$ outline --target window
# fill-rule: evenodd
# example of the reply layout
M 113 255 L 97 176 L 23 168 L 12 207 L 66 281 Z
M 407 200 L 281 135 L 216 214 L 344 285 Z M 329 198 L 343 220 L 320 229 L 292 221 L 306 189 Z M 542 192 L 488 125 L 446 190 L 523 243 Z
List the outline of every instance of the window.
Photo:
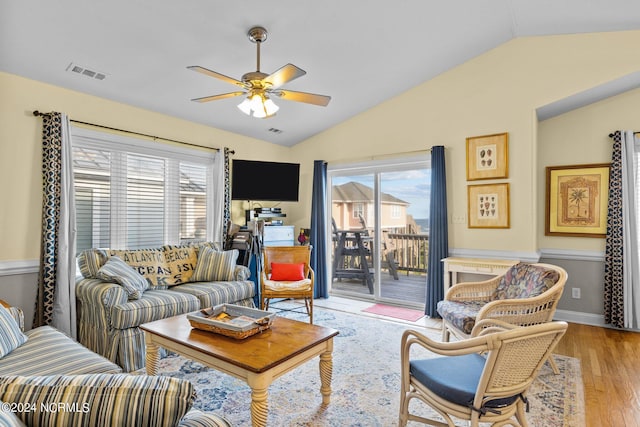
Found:
M 362 203 L 354 203 L 353 206 L 353 218 L 358 219 L 361 217 L 365 218 L 364 217 L 364 204 Z
M 213 198 L 212 178 L 214 153 L 209 151 L 184 148 L 115 135 L 74 128 L 72 141 L 73 147 L 73 163 L 76 198 L 77 252 L 93 247 L 124 248 L 132 249 L 207 240 L 211 234 L 209 217 Z
M 329 283 L 332 293 L 368 300 L 396 302 L 424 310 L 428 248 L 430 184 L 430 162 L 426 154 L 403 158 L 399 157 L 361 163 L 329 165 L 327 177 L 330 190 L 327 194 L 327 210 L 331 215 L 331 228 L 327 228 L 327 243 L 333 257 L 329 264 L 332 268 Z M 356 234 L 345 230 L 354 230 L 367 228 L 365 238 L 361 245 L 353 244 Z M 399 275 L 402 270 L 405 274 Z

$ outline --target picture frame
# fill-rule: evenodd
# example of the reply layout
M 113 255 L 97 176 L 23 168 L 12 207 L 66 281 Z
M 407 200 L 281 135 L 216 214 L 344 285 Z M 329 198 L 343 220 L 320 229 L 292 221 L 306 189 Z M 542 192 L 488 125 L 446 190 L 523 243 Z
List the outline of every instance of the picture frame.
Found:
M 508 178 L 508 132 L 495 134 L 466 138 L 466 168 L 468 181 L 492 179 Z
M 509 183 L 498 183 L 496 184 L 487 184 L 471 185 L 467 186 L 468 194 L 468 228 L 510 228 L 510 216 L 509 187 Z
M 564 166 L 546 166 L 545 223 L 545 236 L 556 236 L 606 238 L 610 163 L 599 163 Z

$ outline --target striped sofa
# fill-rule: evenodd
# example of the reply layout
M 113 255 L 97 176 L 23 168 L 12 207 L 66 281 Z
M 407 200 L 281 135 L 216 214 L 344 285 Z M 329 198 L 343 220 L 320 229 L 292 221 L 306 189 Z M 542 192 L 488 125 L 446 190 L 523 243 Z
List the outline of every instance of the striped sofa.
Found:
M 44 326 L 24 332 L 24 318 L 21 310 L 0 301 L 0 338 L 3 355 L 0 359 L 0 426 L 11 426 L 130 426 L 230 427 L 228 421 L 213 414 L 191 409 L 195 396 L 193 385 L 188 381 L 175 378 L 125 374 L 119 366 L 89 350 L 52 327 Z M 7 343 L 14 344 L 7 349 Z
M 78 267 L 82 276 L 76 280 L 76 290 L 78 321 L 78 339 L 85 346 L 122 367 L 126 373 L 145 367 L 145 348 L 144 335 L 139 326 L 145 323 L 225 303 L 254 307 L 255 283 L 249 280 L 250 272 L 247 267 L 236 265 L 238 251 L 222 251 L 212 243 L 199 246 L 185 245 L 126 251 L 101 250 L 93 249 L 82 252 L 78 257 Z M 132 291 L 117 281 L 117 277 L 113 280 L 106 279 L 101 270 L 112 257 L 119 257 L 146 279 L 149 287 Z

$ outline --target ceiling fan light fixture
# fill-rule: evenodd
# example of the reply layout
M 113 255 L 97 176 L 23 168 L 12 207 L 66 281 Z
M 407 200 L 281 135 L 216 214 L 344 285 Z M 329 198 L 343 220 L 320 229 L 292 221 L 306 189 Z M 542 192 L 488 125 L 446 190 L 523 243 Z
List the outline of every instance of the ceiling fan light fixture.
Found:
M 266 111 L 268 117 L 274 115 L 279 109 L 279 108 L 273 101 L 273 100 L 267 97 L 264 102 L 265 111 Z
M 238 106 L 238 107 L 243 113 L 247 115 L 251 115 L 251 107 L 250 109 L 251 102 L 249 99 L 249 97 L 246 97 Z
M 280 108 L 269 98 L 263 94 L 255 93 L 244 99 L 242 103 L 237 106 L 244 114 L 258 118 L 267 118 L 275 114 Z

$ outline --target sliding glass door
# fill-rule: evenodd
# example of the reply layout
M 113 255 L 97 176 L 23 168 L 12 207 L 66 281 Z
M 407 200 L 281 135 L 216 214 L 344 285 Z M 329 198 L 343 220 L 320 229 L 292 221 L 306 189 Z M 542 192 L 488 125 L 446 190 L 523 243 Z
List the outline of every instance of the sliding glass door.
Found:
M 424 307 L 426 288 L 430 175 L 428 159 L 424 157 L 336 166 L 329 168 L 328 177 L 331 190 L 328 202 L 332 218 L 331 225 L 331 294 L 361 299 L 390 302 L 412 307 Z

